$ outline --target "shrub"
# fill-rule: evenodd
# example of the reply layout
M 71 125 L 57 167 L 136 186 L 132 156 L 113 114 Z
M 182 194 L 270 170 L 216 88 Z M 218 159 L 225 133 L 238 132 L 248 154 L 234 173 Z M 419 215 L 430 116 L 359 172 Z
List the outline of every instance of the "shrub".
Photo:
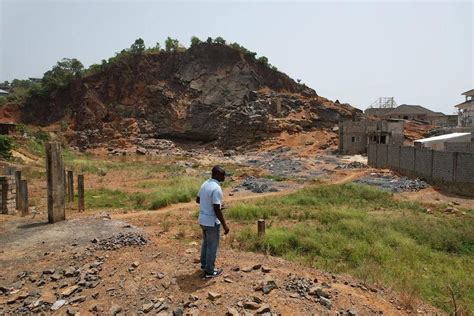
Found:
M 8 160 L 12 158 L 13 140 L 11 137 L 4 135 L 0 135 L 0 156 L 4 159 Z
M 179 41 L 177 39 L 173 39 L 169 37 L 168 36 L 165 42 L 165 50 L 168 52 L 173 52 L 177 50 L 179 45 Z
M 191 38 L 191 47 L 193 47 L 203 42 L 198 38 L 199 37 L 193 36 Z
M 223 38 L 219 36 L 220 37 L 217 37 L 214 39 L 214 43 L 219 44 L 225 45 L 226 43 L 226 42 Z

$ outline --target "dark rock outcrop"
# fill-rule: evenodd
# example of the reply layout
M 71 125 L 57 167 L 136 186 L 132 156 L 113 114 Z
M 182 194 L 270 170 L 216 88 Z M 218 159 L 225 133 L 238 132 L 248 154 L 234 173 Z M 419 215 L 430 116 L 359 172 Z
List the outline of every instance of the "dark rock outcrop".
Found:
M 33 101 L 22 113 L 25 122 L 46 125 L 65 119 L 71 122 L 68 137 L 73 145 L 85 148 L 108 144 L 119 146 L 129 143 L 137 144 L 146 139 L 158 138 L 213 142 L 222 147 L 228 148 L 255 142 L 284 131 L 293 133 L 312 128 L 331 127 L 340 120 L 355 117 L 360 111 L 347 104 L 337 104 L 317 95 L 315 91 L 294 81 L 285 74 L 272 69 L 237 50 L 225 45 L 202 43 L 182 52 L 162 53 L 148 53 L 132 56 L 127 60 L 108 65 L 106 69 L 73 82 L 69 88 L 55 92 L 47 99 Z

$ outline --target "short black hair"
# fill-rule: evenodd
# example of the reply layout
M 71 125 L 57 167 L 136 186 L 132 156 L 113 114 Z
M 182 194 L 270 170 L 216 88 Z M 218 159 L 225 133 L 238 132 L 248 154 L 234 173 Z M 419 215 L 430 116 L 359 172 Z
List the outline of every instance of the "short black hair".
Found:
M 219 165 L 217 165 L 212 168 L 212 172 L 213 176 L 215 174 L 221 174 L 225 175 L 226 174 L 224 169 Z

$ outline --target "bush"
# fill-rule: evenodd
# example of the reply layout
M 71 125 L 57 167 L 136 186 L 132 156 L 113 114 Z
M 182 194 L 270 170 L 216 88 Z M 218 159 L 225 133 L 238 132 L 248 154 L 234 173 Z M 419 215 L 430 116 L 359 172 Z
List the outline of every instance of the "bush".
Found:
M 197 37 L 193 36 L 191 38 L 191 47 L 193 47 L 203 42 Z
M 4 135 L 0 135 L 0 156 L 4 159 L 8 160 L 12 158 L 13 140 L 11 137 Z
M 219 36 L 220 37 L 218 37 L 214 39 L 214 43 L 219 44 L 225 45 L 226 43 L 226 42 L 223 38 Z
M 7 98 L 3 96 L 0 96 L 0 106 L 1 106 L 8 102 Z
M 173 52 L 177 50 L 179 45 L 179 41 L 177 39 L 173 39 L 169 37 L 168 36 L 165 42 L 165 50 L 168 52 Z

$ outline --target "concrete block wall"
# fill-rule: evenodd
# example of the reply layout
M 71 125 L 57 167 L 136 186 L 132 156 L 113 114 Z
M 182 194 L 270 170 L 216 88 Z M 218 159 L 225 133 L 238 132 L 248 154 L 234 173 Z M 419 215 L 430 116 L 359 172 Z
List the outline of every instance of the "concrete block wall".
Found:
M 376 166 L 377 150 L 377 144 L 376 144 L 373 143 L 368 145 L 368 164 L 372 166 Z
M 456 169 L 455 172 L 457 182 L 466 183 L 473 183 L 474 188 L 474 154 L 466 153 L 457 153 Z
M 387 159 L 388 149 L 388 145 L 384 145 L 380 144 L 382 145 L 377 145 L 377 149 L 376 166 L 380 168 L 384 168 L 387 167 Z
M 387 156 L 387 166 L 393 169 L 398 170 L 400 166 L 400 156 L 401 146 L 388 146 Z
M 439 151 L 433 151 L 433 167 L 432 178 L 435 180 L 441 180 L 451 182 L 455 182 L 454 175 L 454 157 L 456 153 Z
M 402 146 L 400 150 L 400 170 L 402 170 L 410 172 L 414 172 L 415 170 L 415 149 L 414 147 L 410 147 Z
M 433 157 L 433 151 L 428 149 L 416 149 L 415 160 L 415 171 L 417 175 L 424 179 L 430 179 L 432 175 Z
M 412 147 L 388 145 L 371 145 L 368 151 L 368 162 L 370 166 L 390 168 L 406 175 L 419 177 L 443 186 L 451 191 L 472 196 L 474 196 L 474 153 L 451 152 L 430 150 L 426 149 L 416 149 Z
M 466 142 L 454 143 L 450 143 L 446 142 L 445 145 L 445 151 L 455 152 L 474 153 L 474 142 Z

